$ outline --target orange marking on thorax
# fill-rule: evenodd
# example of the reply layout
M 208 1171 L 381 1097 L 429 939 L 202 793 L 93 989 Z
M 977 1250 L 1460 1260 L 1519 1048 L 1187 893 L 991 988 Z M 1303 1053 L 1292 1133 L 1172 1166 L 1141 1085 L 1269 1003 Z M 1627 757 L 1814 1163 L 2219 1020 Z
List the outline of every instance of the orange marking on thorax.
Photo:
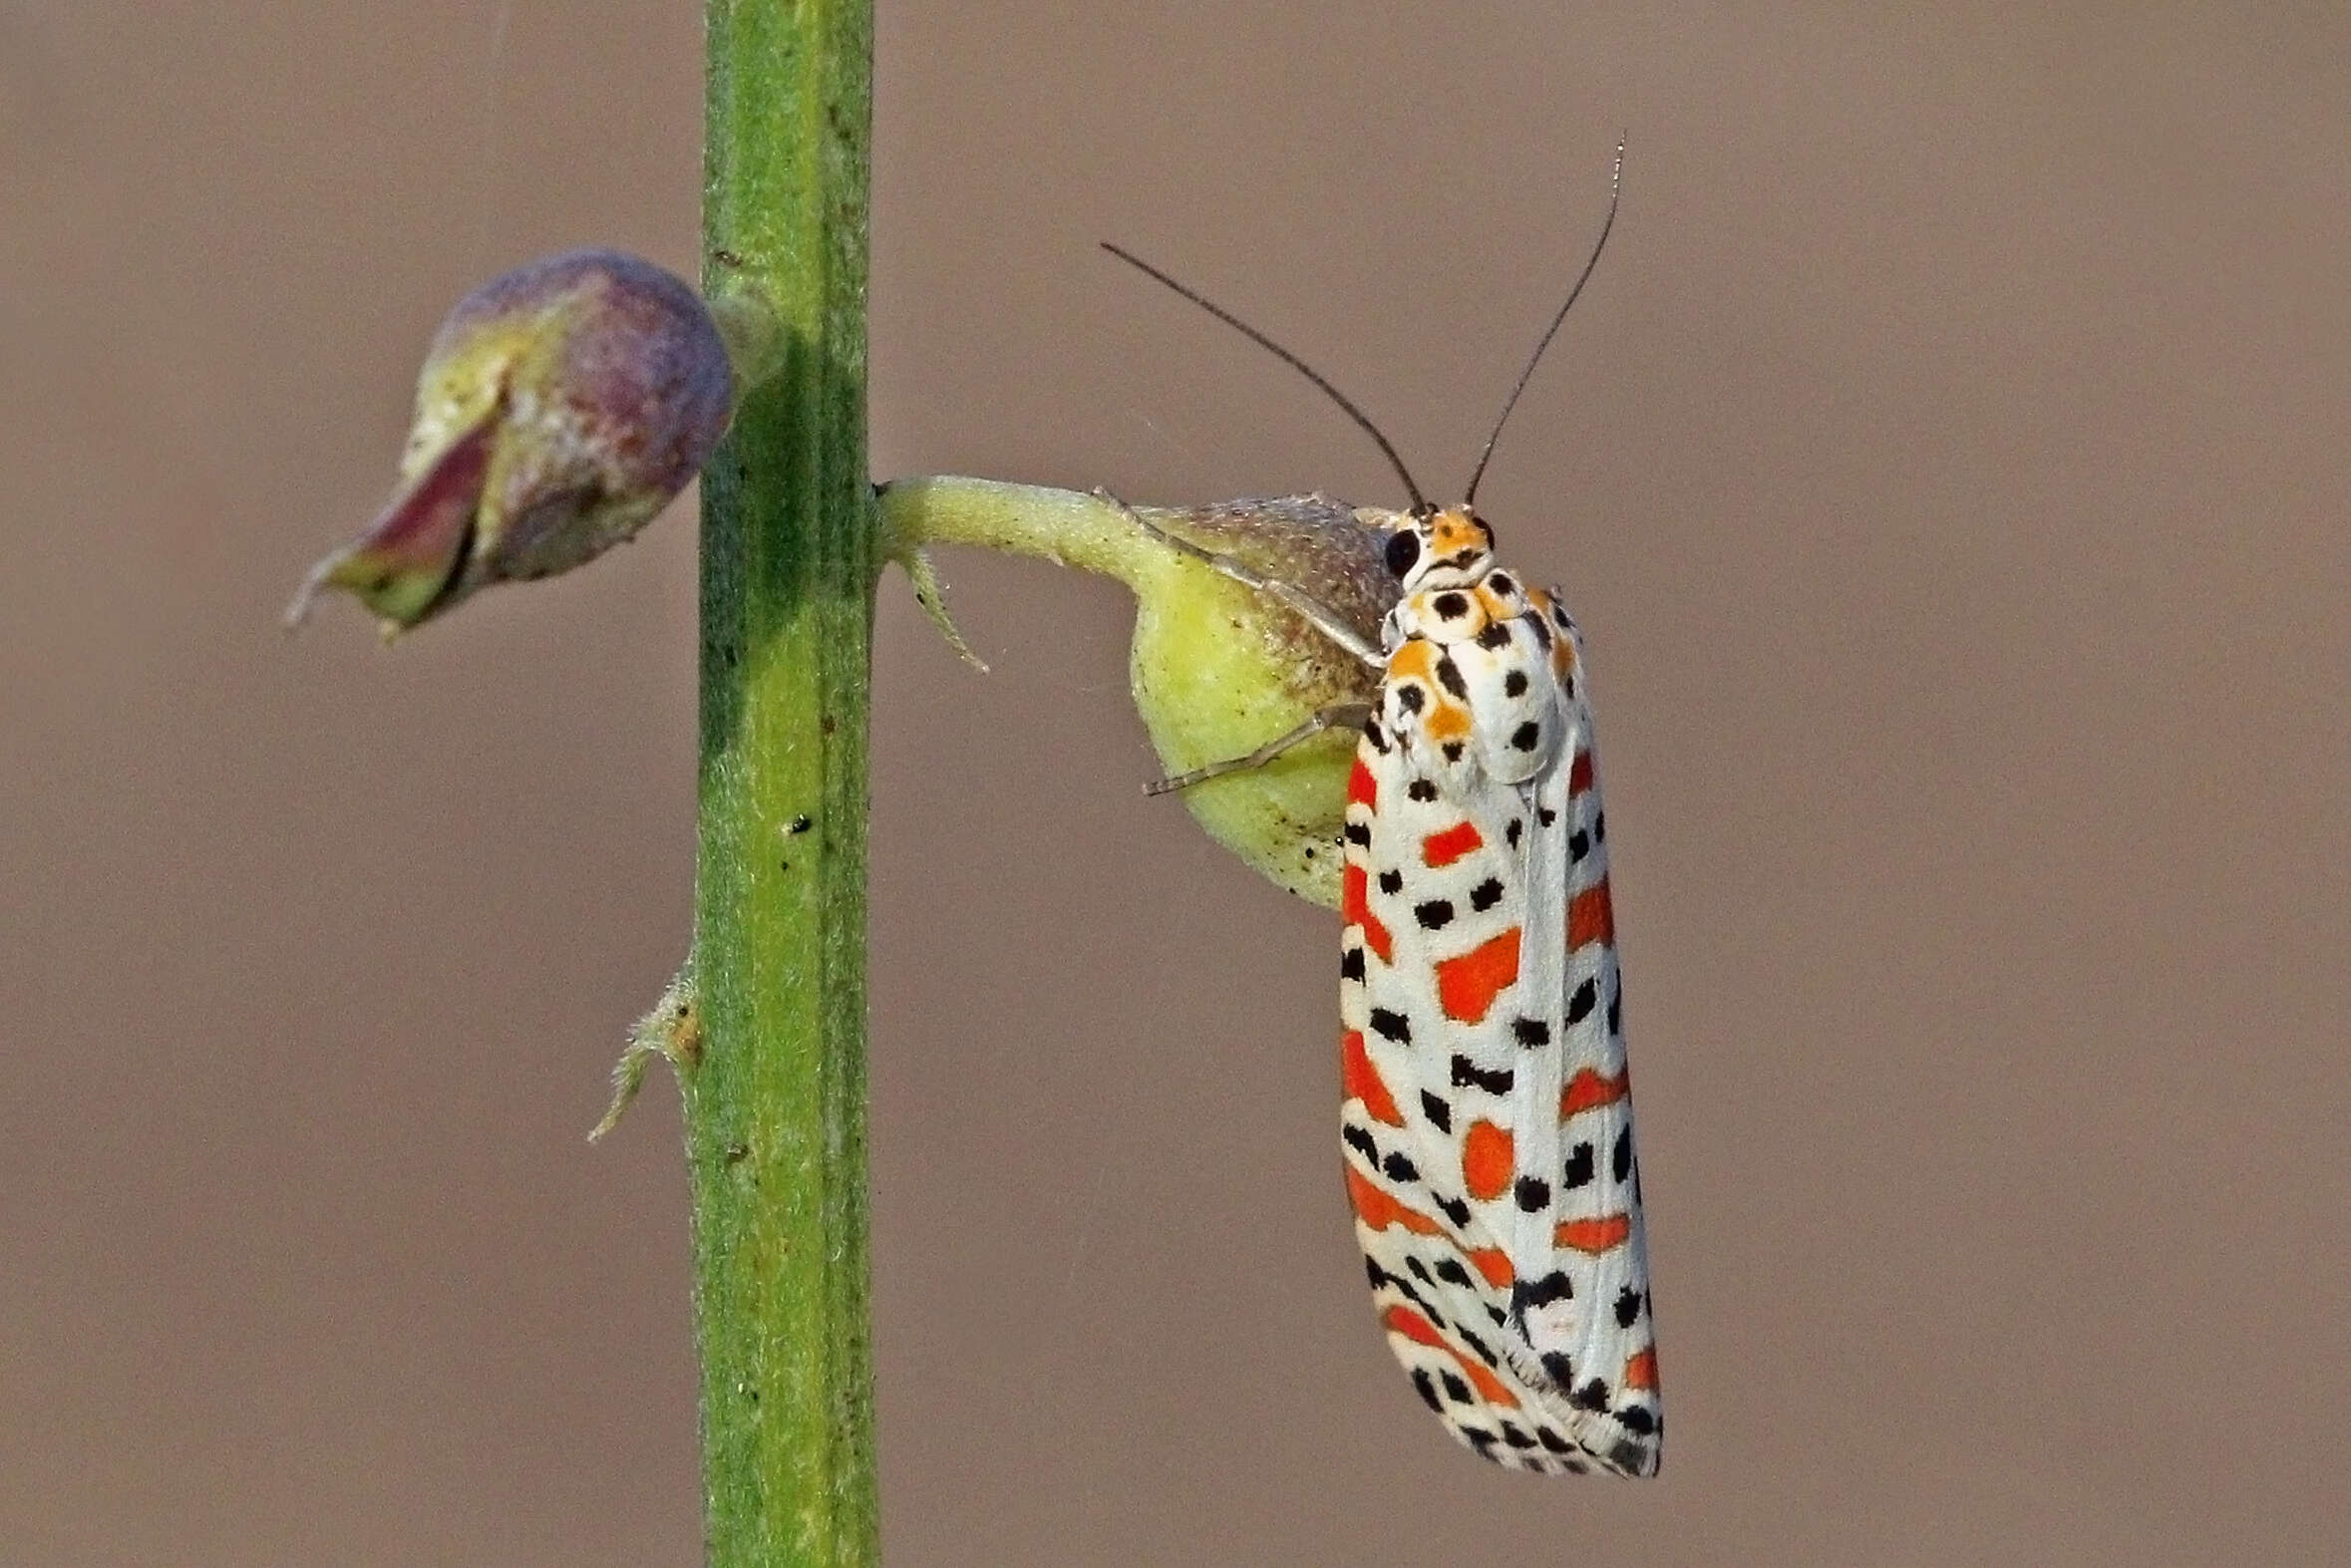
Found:
M 1436 1220 L 1405 1205 L 1349 1165 L 1345 1171 L 1350 1204 L 1364 1224 L 1374 1231 L 1400 1226 L 1415 1235 L 1440 1236 L 1446 1234 Z
M 1447 1017 L 1457 1022 L 1475 1024 L 1484 1020 L 1500 992 L 1517 981 L 1520 955 L 1520 928 L 1512 927 L 1466 953 L 1439 962 L 1436 967 L 1440 1004 Z
M 1501 1248 L 1486 1248 L 1468 1252 L 1467 1259 L 1489 1285 L 1499 1289 L 1508 1289 L 1514 1281 L 1514 1271 L 1506 1253 Z
M 1346 798 L 1349 802 L 1360 803 L 1377 810 L 1377 788 L 1376 780 L 1362 759 L 1358 757 L 1355 761 L 1347 784 Z
M 1508 1409 L 1516 1409 L 1519 1402 L 1489 1369 L 1457 1350 L 1426 1318 L 1409 1307 L 1400 1304 L 1389 1307 L 1383 1314 L 1383 1325 L 1391 1332 L 1420 1345 L 1441 1351 L 1453 1358 L 1482 1396 L 1490 1403 Z
M 1346 1031 L 1342 1039 L 1342 1078 L 1343 1099 L 1361 1100 L 1369 1117 L 1395 1127 L 1405 1124 L 1391 1094 L 1367 1052 L 1361 1031 Z
M 1624 1242 L 1630 1234 L 1630 1216 L 1626 1213 L 1618 1213 L 1559 1222 L 1554 1231 L 1554 1245 L 1594 1255 L 1603 1253 Z
M 1467 819 L 1449 828 L 1427 835 L 1423 842 L 1423 859 L 1430 868 L 1443 868 L 1484 846 L 1484 841 L 1476 826 Z
M 1432 687 L 1436 684 L 1435 669 L 1436 647 L 1424 638 L 1415 637 L 1406 639 L 1389 657 L 1386 670 L 1390 679 L 1407 678 L 1416 679 Z
M 1567 948 L 1571 952 L 1593 942 L 1612 943 L 1614 934 L 1611 900 L 1608 879 L 1604 878 L 1573 897 L 1568 912 Z
M 1627 1360 L 1620 1382 L 1623 1388 L 1658 1391 L 1659 1387 L 1656 1352 L 1653 1346 L 1636 1353 Z
M 1592 753 L 1587 749 L 1577 751 L 1571 763 L 1568 784 L 1569 796 L 1578 795 L 1590 789 L 1594 779 L 1594 769 Z
M 1605 1077 L 1589 1067 L 1577 1071 L 1562 1089 L 1559 1113 L 1562 1120 L 1588 1109 L 1606 1105 L 1625 1098 L 1629 1092 L 1628 1073 L 1620 1073 L 1613 1078 Z
M 1467 707 L 1448 701 L 1434 702 L 1422 720 L 1422 729 L 1433 741 L 1468 740 L 1474 727 L 1473 717 Z
M 1474 591 L 1477 602 L 1489 623 L 1514 619 L 1519 612 L 1519 605 L 1509 598 L 1495 592 L 1483 581 L 1475 586 Z
M 1481 1200 L 1492 1200 L 1508 1188 L 1514 1173 L 1514 1141 L 1511 1132 L 1482 1117 L 1472 1122 L 1464 1136 L 1462 1162 L 1464 1183 L 1470 1195 Z
M 1384 925 L 1368 909 L 1368 872 L 1361 864 L 1350 863 L 1343 865 L 1341 912 L 1343 924 L 1362 929 L 1365 946 L 1384 963 L 1392 963 L 1392 936 Z

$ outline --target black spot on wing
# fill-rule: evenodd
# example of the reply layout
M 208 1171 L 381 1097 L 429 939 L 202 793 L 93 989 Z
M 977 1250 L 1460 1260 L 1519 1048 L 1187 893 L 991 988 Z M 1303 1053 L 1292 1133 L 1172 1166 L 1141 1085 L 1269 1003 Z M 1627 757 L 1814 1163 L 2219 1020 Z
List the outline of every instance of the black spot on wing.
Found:
M 1340 971 L 1343 980 L 1359 983 L 1365 981 L 1365 964 L 1364 949 L 1359 946 L 1350 946 L 1343 950 Z
M 1425 1118 L 1440 1131 L 1450 1132 L 1450 1105 L 1448 1101 L 1430 1092 L 1424 1091 L 1421 1096 L 1421 1105 Z
M 1397 684 L 1394 689 L 1394 699 L 1398 706 L 1411 715 L 1422 712 L 1427 700 L 1426 694 L 1418 682 L 1404 681 Z
M 1595 1161 L 1593 1145 L 1586 1141 L 1575 1144 L 1565 1160 L 1562 1187 L 1572 1190 L 1588 1185 L 1594 1179 Z
M 1449 653 L 1440 656 L 1435 665 L 1435 672 L 1440 685 L 1459 702 L 1467 702 L 1469 698 L 1468 686 L 1457 664 Z
M 1424 803 L 1433 802 L 1438 796 L 1438 790 L 1433 782 L 1424 778 L 1416 778 L 1407 785 L 1407 794 L 1414 801 Z
M 1397 1044 L 1409 1044 L 1411 1039 L 1410 1024 L 1402 1014 L 1383 1008 L 1373 1008 L 1369 1016 L 1369 1023 L 1372 1030 L 1383 1038 Z
M 1435 1271 L 1438 1279 L 1450 1285 L 1464 1289 L 1472 1288 L 1472 1282 L 1466 1269 L 1458 1260 L 1448 1257 L 1440 1260 Z
M 1498 650 L 1511 644 L 1512 637 L 1508 621 L 1493 621 L 1477 635 L 1475 640 L 1478 645 L 1489 650 Z M 1524 680 L 1520 677 L 1522 690 Z
M 1521 1017 L 1514 1020 L 1512 1026 L 1514 1038 L 1518 1044 L 1531 1049 L 1545 1047 L 1550 1043 L 1551 1033 L 1548 1024 L 1543 1020 Z
M 1440 1373 L 1440 1380 L 1447 1398 L 1454 1404 L 1471 1404 L 1473 1397 L 1470 1387 L 1461 1377 L 1449 1370 Z
M 1400 1150 L 1392 1150 L 1381 1160 L 1380 1169 L 1389 1179 L 1401 1185 L 1415 1183 L 1419 1180 L 1419 1173 L 1413 1161 Z
M 1531 753 L 1539 747 L 1541 736 L 1540 725 L 1532 721 L 1520 723 L 1512 732 L 1510 743 L 1514 750 Z
M 1560 1302 L 1573 1299 L 1572 1283 L 1564 1272 L 1554 1271 L 1533 1282 L 1519 1281 L 1512 1286 L 1512 1310 L 1521 1320 L 1526 1313 Z
M 1377 1169 L 1380 1157 L 1376 1142 L 1364 1128 L 1353 1123 L 1347 1123 L 1342 1126 L 1342 1141 L 1354 1149 L 1372 1166 Z
M 1457 1229 L 1467 1229 L 1472 1221 L 1472 1213 L 1465 1201 L 1451 1196 L 1441 1196 L 1436 1199 L 1437 1207 Z
M 1528 678 L 1522 670 L 1512 669 L 1506 673 L 1504 681 L 1504 690 L 1507 697 L 1513 699 L 1522 697 L 1527 691 L 1529 684 Z
M 1608 1409 L 1610 1388 L 1603 1379 L 1593 1378 L 1570 1394 L 1569 1402 L 1573 1407 L 1587 1411 L 1605 1412 Z
M 1628 1429 L 1644 1435 L 1652 1433 L 1656 1425 L 1654 1417 L 1646 1408 L 1638 1406 L 1629 1406 L 1614 1412 L 1615 1418 Z
M 1439 930 L 1451 923 L 1455 916 L 1455 907 L 1449 899 L 1428 900 L 1414 907 L 1416 921 L 1426 930 Z
M 1513 1184 L 1513 1197 L 1518 1208 L 1524 1212 L 1537 1213 L 1549 1206 L 1552 1194 L 1550 1184 L 1541 1178 L 1532 1176 L 1519 1176 Z
M 1482 913 L 1492 908 L 1504 897 L 1505 889 L 1500 879 L 1490 877 L 1472 890 L 1469 896 L 1473 910 Z
M 1643 1307 L 1643 1297 L 1641 1292 L 1626 1287 L 1621 1289 L 1613 1307 L 1614 1317 L 1619 1328 L 1629 1329 L 1638 1319 Z
M 1416 1367 L 1411 1373 L 1411 1380 L 1417 1393 L 1433 1412 L 1443 1413 L 1444 1405 L 1426 1369 Z
M 1595 981 L 1588 977 L 1578 985 L 1568 1002 L 1565 1018 L 1566 1025 L 1573 1027 L 1588 1018 L 1596 1006 L 1597 992 Z
M 1510 1068 L 1489 1071 L 1480 1069 L 1469 1057 L 1457 1054 L 1451 1060 L 1451 1081 L 1454 1088 L 1476 1088 L 1496 1096 L 1508 1096 L 1514 1086 L 1514 1070 Z
M 1377 880 L 1382 893 L 1392 897 L 1402 891 L 1403 879 L 1400 871 L 1392 867 L 1381 872 Z
M 1630 1124 L 1620 1129 L 1611 1152 L 1611 1163 L 1613 1178 L 1619 1183 L 1626 1181 L 1631 1174 L 1633 1162 L 1633 1153 Z

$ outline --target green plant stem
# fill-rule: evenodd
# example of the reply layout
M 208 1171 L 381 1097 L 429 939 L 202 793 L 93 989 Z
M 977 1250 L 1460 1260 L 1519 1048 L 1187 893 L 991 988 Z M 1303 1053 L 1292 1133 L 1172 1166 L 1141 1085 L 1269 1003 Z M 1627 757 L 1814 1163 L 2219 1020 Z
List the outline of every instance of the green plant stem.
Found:
M 776 371 L 742 396 L 730 438 L 705 470 L 703 493 L 699 859 L 693 971 L 701 1020 L 699 1055 L 685 1079 L 702 1398 L 708 1562 L 718 1568 L 868 1564 L 877 1560 L 869 1348 L 864 1040 L 866 763 L 870 620 L 877 561 L 864 452 L 864 315 L 871 41 L 870 0 L 709 0 L 705 288 L 773 310 Z

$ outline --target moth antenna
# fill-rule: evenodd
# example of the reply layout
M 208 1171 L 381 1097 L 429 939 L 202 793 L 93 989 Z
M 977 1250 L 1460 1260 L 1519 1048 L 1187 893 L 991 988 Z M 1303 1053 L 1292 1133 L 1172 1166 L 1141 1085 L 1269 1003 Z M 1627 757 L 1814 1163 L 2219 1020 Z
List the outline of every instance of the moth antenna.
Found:
M 1584 268 L 1538 342 L 1504 407 L 1484 447 L 1464 495 L 1463 506 L 1470 506 L 1504 426 L 1568 312 L 1592 274 L 1612 228 L 1620 196 L 1625 141 L 1620 133 L 1612 172 L 1610 202 L 1600 233 Z
M 1131 265 L 1239 332 L 1301 374 L 1330 399 L 1375 442 L 1400 478 L 1417 511 L 1429 510 L 1429 504 L 1395 448 L 1361 409 L 1302 359 L 1250 325 L 1162 270 L 1112 242 L 1101 241 L 1102 249 Z

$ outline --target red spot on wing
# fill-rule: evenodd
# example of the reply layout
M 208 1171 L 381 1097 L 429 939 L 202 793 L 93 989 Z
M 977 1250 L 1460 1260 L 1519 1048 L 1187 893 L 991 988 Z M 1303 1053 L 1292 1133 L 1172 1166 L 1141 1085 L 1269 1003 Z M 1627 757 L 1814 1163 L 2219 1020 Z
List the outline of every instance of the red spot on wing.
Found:
M 1628 1213 L 1610 1214 L 1561 1222 L 1554 1228 L 1554 1245 L 1593 1255 L 1603 1253 L 1624 1242 L 1630 1234 L 1630 1218 Z
M 1372 1119 L 1394 1126 L 1405 1124 L 1391 1094 L 1367 1052 L 1361 1031 L 1346 1031 L 1342 1039 L 1342 1078 L 1343 1099 L 1359 1099 Z
M 1372 809 L 1377 809 L 1377 784 L 1365 762 L 1358 756 L 1348 781 L 1346 797 L 1349 802 L 1360 803 Z
M 1507 1256 L 1501 1248 L 1486 1248 L 1468 1252 L 1467 1259 L 1489 1285 L 1498 1289 L 1508 1289 L 1514 1281 L 1514 1271 Z
M 1349 1164 L 1345 1171 L 1350 1204 L 1366 1226 L 1375 1231 L 1400 1226 L 1413 1234 L 1435 1236 L 1444 1234 L 1437 1220 L 1406 1206 Z
M 1409 1307 L 1396 1304 L 1383 1313 L 1383 1324 L 1389 1331 L 1415 1343 L 1443 1352 L 1455 1361 L 1478 1391 L 1489 1403 L 1508 1409 L 1516 1409 L 1519 1402 L 1491 1371 L 1458 1350 L 1423 1316 Z
M 1414 1342 L 1430 1348 L 1452 1352 L 1452 1348 L 1435 1327 L 1420 1314 L 1403 1305 L 1393 1305 L 1383 1313 L 1383 1324 L 1388 1330 Z
M 1444 868 L 1483 846 L 1484 840 L 1474 824 L 1466 820 L 1426 836 L 1423 843 L 1424 863 L 1433 868 Z
M 1579 795 L 1591 788 L 1594 779 L 1594 769 L 1592 753 L 1587 749 L 1576 753 L 1571 763 L 1568 784 L 1569 796 Z
M 1571 952 L 1593 942 L 1612 943 L 1614 934 L 1611 897 L 1607 878 L 1603 879 L 1575 895 L 1569 904 L 1567 946 Z
M 1636 1353 L 1627 1360 L 1620 1382 L 1623 1388 L 1656 1391 L 1659 1387 L 1656 1354 L 1653 1346 Z
M 1517 981 L 1520 955 L 1520 929 L 1514 926 L 1466 953 L 1439 962 L 1436 967 L 1440 1004 L 1448 1019 L 1468 1024 L 1482 1023 L 1500 992 Z
M 1384 963 L 1392 963 L 1392 936 L 1384 925 L 1368 909 L 1368 871 L 1360 864 L 1348 863 L 1342 869 L 1342 894 L 1340 911 L 1344 923 L 1361 929 L 1365 946 Z
M 1514 1143 L 1511 1132 L 1483 1117 L 1471 1123 L 1464 1137 L 1462 1163 L 1464 1183 L 1470 1195 L 1481 1200 L 1493 1200 L 1509 1187 L 1514 1174 Z
M 1593 1069 L 1585 1068 L 1577 1071 L 1561 1091 L 1560 1116 L 1563 1120 L 1585 1110 L 1603 1106 L 1625 1098 L 1629 1092 L 1628 1073 L 1620 1073 L 1612 1078 L 1603 1076 Z

